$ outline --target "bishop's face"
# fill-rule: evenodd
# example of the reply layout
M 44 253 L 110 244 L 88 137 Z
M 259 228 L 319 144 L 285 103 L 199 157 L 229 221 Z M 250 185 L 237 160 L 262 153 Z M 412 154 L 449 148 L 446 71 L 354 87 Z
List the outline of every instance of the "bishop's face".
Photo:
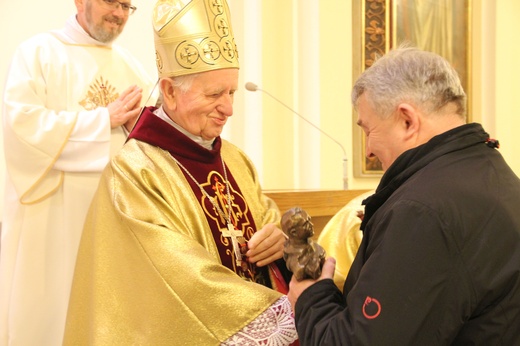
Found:
M 108 5 L 102 0 L 77 0 L 76 3 L 78 10 L 78 21 L 83 28 L 90 36 L 99 41 L 105 43 L 111 43 L 121 34 L 130 14 L 124 11 L 121 6 L 112 7 Z
M 182 92 L 177 86 L 170 89 L 173 94 L 168 106 L 169 110 L 167 113 L 173 121 L 195 136 L 200 136 L 205 140 L 210 140 L 220 135 L 229 117 L 233 115 L 233 106 L 234 94 L 238 86 L 238 69 L 234 68 L 222 69 L 200 73 L 193 81 L 191 86 L 188 91 Z

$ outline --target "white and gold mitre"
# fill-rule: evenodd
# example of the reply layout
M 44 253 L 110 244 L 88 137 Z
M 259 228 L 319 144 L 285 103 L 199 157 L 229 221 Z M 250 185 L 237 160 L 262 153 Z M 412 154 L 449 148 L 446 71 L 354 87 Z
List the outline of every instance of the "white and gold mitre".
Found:
M 156 60 L 159 77 L 173 77 L 226 68 L 239 68 L 238 54 L 232 30 L 230 12 L 226 0 L 158 0 L 155 6 L 153 14 L 154 37 L 156 54 Z

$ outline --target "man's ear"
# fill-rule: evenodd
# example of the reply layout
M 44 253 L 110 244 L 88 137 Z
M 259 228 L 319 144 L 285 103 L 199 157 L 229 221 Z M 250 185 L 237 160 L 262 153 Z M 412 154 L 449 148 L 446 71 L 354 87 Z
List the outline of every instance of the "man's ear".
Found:
M 74 0 L 74 2 L 78 11 L 79 12 L 84 10 L 84 1 L 87 1 L 85 0 Z
M 164 78 L 160 80 L 159 84 L 160 88 L 163 98 L 163 104 L 165 104 L 168 108 L 169 109 L 173 109 L 175 105 L 175 90 L 171 80 L 167 78 Z
M 420 113 L 416 107 L 408 103 L 402 103 L 397 106 L 397 111 L 402 130 L 404 130 L 405 136 L 408 139 L 414 136 L 419 132 L 421 124 Z

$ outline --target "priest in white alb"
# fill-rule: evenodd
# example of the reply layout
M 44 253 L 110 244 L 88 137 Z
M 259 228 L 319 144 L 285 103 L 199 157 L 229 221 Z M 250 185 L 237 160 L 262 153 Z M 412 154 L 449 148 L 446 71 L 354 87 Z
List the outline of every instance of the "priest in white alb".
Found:
M 130 15 L 136 9 L 128 2 L 97 0 L 76 0 L 77 14 L 70 17 L 63 29 L 42 33 L 22 43 L 15 52 L 8 74 L 3 103 L 3 127 L 7 174 L 5 209 L 3 215 L 0 260 L 0 345 L 61 345 L 77 250 L 86 214 L 101 174 L 109 159 L 124 143 L 127 133 L 125 127 L 131 128 L 155 84 L 140 63 L 125 50 L 111 43 L 121 32 Z M 153 96 L 148 102 L 155 104 Z

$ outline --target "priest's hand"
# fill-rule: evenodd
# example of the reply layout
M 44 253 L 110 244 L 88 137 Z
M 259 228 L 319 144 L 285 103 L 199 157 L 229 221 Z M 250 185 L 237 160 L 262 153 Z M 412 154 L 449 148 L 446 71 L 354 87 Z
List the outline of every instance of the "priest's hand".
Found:
M 111 129 L 120 126 L 125 126 L 127 130 L 131 130 L 140 113 L 140 104 L 142 97 L 142 89 L 135 85 L 128 88 L 122 92 L 118 99 L 107 105 L 108 112 L 109 110 Z
M 283 257 L 283 250 L 286 237 L 282 230 L 278 228 L 275 224 L 270 223 L 265 225 L 262 229 L 258 230 L 250 239 L 248 243 L 248 250 L 246 254 L 249 262 L 255 263 L 259 266 L 265 266 Z
M 326 279 L 333 279 L 336 264 L 336 260 L 332 257 L 328 257 L 325 262 L 322 268 L 322 272 L 320 276 L 317 280 L 310 280 L 310 279 L 299 281 L 293 276 L 289 285 L 289 291 L 287 295 L 290 302 L 294 312 L 297 299 L 298 299 L 302 292 L 315 283 L 321 280 Z

